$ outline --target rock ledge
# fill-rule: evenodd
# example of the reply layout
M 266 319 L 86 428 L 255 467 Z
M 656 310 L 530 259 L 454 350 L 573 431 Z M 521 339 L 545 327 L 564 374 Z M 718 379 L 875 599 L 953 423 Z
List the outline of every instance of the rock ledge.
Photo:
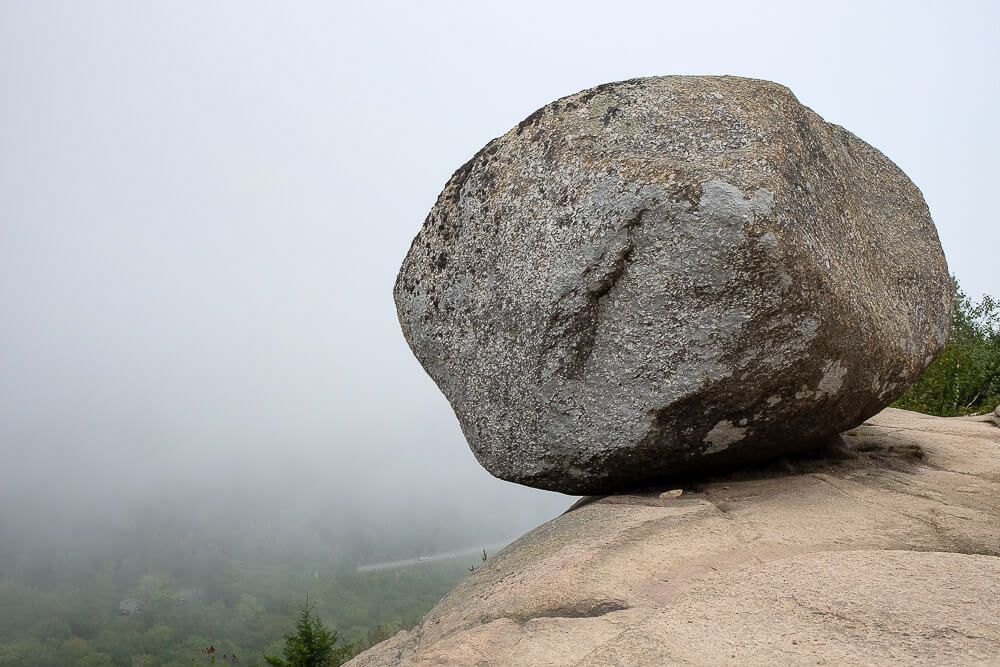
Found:
M 825 459 L 794 460 L 686 487 L 680 497 L 659 497 L 666 487 L 641 494 L 593 498 L 523 536 L 458 585 L 413 631 L 403 632 L 351 660 L 352 667 L 441 665 L 591 667 L 685 664 L 1000 664 L 1000 418 L 995 416 L 943 419 L 889 408 L 845 435 L 845 450 Z

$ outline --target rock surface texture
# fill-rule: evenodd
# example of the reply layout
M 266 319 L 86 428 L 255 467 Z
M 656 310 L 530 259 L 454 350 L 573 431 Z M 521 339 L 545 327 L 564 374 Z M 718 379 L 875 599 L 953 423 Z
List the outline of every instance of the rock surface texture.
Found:
M 351 660 L 350 667 L 437 666 L 659 667 L 664 665 L 905 664 L 1000 664 L 1000 419 L 993 417 L 943 419 L 888 409 L 848 434 L 837 458 L 795 460 L 721 477 L 672 498 L 653 493 L 595 498 L 530 532 L 487 561 L 440 602 L 413 631 L 403 632 Z
M 489 144 L 451 177 L 408 253 L 396 283 L 395 299 L 404 334 L 417 357 L 452 404 L 475 456 L 492 474 L 509 481 L 570 493 L 605 493 L 714 464 L 741 464 L 806 446 L 861 423 L 897 397 L 939 351 L 950 327 L 951 283 L 936 232 L 920 191 L 890 160 L 843 128 L 827 123 L 777 83 L 731 77 L 657 77 L 604 85 L 550 103 Z

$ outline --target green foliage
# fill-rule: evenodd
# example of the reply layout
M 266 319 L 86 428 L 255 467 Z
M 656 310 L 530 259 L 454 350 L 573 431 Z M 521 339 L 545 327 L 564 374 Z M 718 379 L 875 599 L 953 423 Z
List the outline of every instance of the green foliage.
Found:
M 147 513 L 106 529 L 90 526 L 70 543 L 43 547 L 0 523 L 0 667 L 63 667 L 70 665 L 102 667 L 222 665 L 259 666 L 265 664 L 263 655 L 282 655 L 283 635 L 301 622 L 300 603 L 306 593 L 316 605 L 312 612 L 340 631 L 332 665 L 347 657 L 347 645 L 360 649 L 412 626 L 465 574 L 462 560 L 423 563 L 418 567 L 365 573 L 355 570 L 357 563 L 396 559 L 408 554 L 453 549 L 455 542 L 400 544 L 391 548 L 373 538 L 364 550 L 345 551 L 344 543 L 355 545 L 355 535 L 346 530 L 317 545 L 312 554 L 305 555 L 299 545 L 311 534 L 289 533 L 287 544 L 272 537 L 275 526 L 251 527 L 232 522 L 204 524 L 176 522 L 171 513 Z M 119 611 L 119 603 L 128 597 L 140 601 L 142 611 L 126 615 Z
M 265 656 L 266 663 L 275 667 L 338 667 L 350 656 L 351 645 L 337 645 L 340 641 L 338 632 L 327 628 L 318 617 L 312 614 L 314 606 L 309 604 L 308 596 L 296 623 L 296 633 L 284 635 L 283 658 L 272 656 Z
M 1000 302 L 987 294 L 977 303 L 972 301 L 958 286 L 956 281 L 954 310 L 950 338 L 940 356 L 928 367 L 917 381 L 894 403 L 894 407 L 942 416 L 980 414 L 993 410 L 1000 402 Z

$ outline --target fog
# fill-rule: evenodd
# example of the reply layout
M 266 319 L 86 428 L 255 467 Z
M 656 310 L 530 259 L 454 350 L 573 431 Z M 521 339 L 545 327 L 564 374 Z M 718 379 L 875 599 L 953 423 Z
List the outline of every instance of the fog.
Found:
M 468 542 L 507 539 L 564 510 L 574 499 L 495 480 L 474 462 L 447 402 L 411 355 L 399 330 L 390 293 L 399 263 L 447 177 L 480 147 L 550 100 L 602 82 L 669 73 L 727 73 L 779 80 L 825 118 L 849 128 L 894 159 L 924 191 L 953 271 L 970 294 L 997 293 L 995 258 L 1000 238 L 995 212 L 1000 11 L 995 3 L 768 3 L 476 3 L 20 2 L 0 1 L 0 513 L 7 526 L 61 529 L 152 508 L 186 517 L 201 512 L 242 520 L 265 516 L 292 523 L 336 514 L 389 533 L 415 521 L 468 526 Z

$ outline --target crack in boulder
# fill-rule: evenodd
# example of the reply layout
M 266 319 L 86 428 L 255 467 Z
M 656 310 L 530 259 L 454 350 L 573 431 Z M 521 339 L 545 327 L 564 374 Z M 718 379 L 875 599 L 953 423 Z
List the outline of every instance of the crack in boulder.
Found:
M 542 356 L 546 363 L 540 364 L 539 369 L 545 369 L 562 378 L 579 378 L 587 361 L 593 353 L 599 325 L 602 303 L 620 282 L 633 257 L 636 247 L 634 232 L 640 225 L 649 208 L 643 208 L 633 217 L 624 223 L 615 236 L 616 240 L 621 239 L 616 248 L 607 247 L 597 260 L 582 271 L 579 284 L 566 292 L 558 301 L 548 319 L 543 335 Z

